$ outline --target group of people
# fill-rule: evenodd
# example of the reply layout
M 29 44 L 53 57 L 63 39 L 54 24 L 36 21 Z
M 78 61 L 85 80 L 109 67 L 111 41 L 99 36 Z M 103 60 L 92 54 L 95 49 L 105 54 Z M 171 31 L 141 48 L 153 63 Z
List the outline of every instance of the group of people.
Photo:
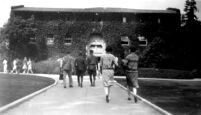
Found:
M 94 56 L 93 51 L 93 50 L 90 51 L 90 55 L 86 58 L 88 59 L 85 58 L 83 53 L 81 52 L 79 52 L 79 56 L 74 60 L 74 58 L 69 54 L 57 60 L 60 62 L 60 74 L 63 74 L 64 88 L 66 88 L 66 77 L 68 74 L 69 82 L 69 87 L 73 87 L 72 72 L 76 72 L 78 84 L 79 87 L 83 87 L 83 76 L 84 76 L 86 71 L 88 72 L 90 80 L 91 86 L 94 87 L 95 85 L 96 78 L 97 74 L 98 66 L 98 62 L 97 57 Z
M 12 67 L 12 71 L 11 69 L 10 73 L 20 73 L 22 69 L 22 73 L 33 73 L 32 66 L 32 62 L 30 58 L 28 60 L 25 56 L 23 60 L 21 65 L 21 61 L 18 59 L 17 58 L 13 60 Z M 8 73 L 9 72 L 8 69 L 8 62 L 5 58 L 3 61 L 3 71 L 4 73 Z
M 93 51 L 93 50 L 90 51 L 90 55 L 86 58 L 84 56 L 82 52 L 80 52 L 78 57 L 74 61 L 73 57 L 69 54 L 57 60 L 60 62 L 60 71 L 63 75 L 63 80 L 64 88 L 66 88 L 66 77 L 68 74 L 69 82 L 69 88 L 73 87 L 72 72 L 76 70 L 78 85 L 79 87 L 83 87 L 83 77 L 86 71 L 88 72 L 91 85 L 94 88 L 97 74 L 102 76 L 103 84 L 106 98 L 105 98 L 107 103 L 109 103 L 110 99 L 110 94 L 111 86 L 113 86 L 114 80 L 114 70 L 118 65 L 118 61 L 122 61 L 124 68 L 126 72 L 126 78 L 128 89 L 128 100 L 131 100 L 131 91 L 133 91 L 134 95 L 134 101 L 137 102 L 137 97 L 136 99 L 137 92 L 137 88 L 139 88 L 138 81 L 138 62 L 139 58 L 137 54 L 135 53 L 136 49 L 135 47 L 131 47 L 129 55 L 125 56 L 125 59 L 120 60 L 112 54 L 112 48 L 108 45 L 106 48 L 106 54 L 102 55 L 100 59 L 100 61 L 98 61 L 96 56 L 94 56 Z

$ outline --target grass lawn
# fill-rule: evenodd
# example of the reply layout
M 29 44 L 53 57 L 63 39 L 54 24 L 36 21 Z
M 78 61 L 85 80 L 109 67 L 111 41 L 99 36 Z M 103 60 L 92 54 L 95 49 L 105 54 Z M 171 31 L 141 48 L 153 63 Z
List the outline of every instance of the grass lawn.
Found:
M 166 110 L 175 115 L 201 115 L 201 81 L 174 81 L 154 80 L 139 80 L 140 90 L 139 88 L 138 94 L 148 100 L 162 108 Z M 117 79 L 117 81 L 123 85 L 126 85 L 126 83 L 125 79 Z
M 35 76 L 31 76 L 11 74 L 0 74 L 0 107 L 12 102 L 23 97 L 36 91 L 54 83 L 54 80 L 50 78 L 39 77 Z

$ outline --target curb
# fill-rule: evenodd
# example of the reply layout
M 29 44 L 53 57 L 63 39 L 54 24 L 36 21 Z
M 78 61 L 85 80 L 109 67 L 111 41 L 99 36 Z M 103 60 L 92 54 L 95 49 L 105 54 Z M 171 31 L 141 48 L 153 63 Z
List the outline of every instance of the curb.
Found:
M 16 105 L 25 101 L 41 93 L 54 86 L 58 83 L 57 82 L 54 78 L 55 82 L 53 84 L 46 87 L 37 91 L 32 93 L 17 100 L 6 105 L 2 107 L 0 107 L 0 113 L 1 113 L 7 110 L 12 107 L 16 106 Z M 42 76 L 38 75 L 40 77 L 44 77 L 46 76 Z
M 161 113 L 165 115 L 174 115 L 165 110 L 154 104 L 149 101 L 138 95 L 136 95 L 136 97 L 144 102 L 148 105 L 150 106 Z M 127 91 L 128 89 L 122 85 L 120 84 L 116 81 L 115 81 L 118 86 Z M 135 93 L 131 92 L 132 95 L 135 95 L 133 94 Z
M 170 81 L 201 81 L 201 79 L 196 78 L 194 79 L 174 79 L 160 78 L 139 78 L 137 79 L 148 80 L 157 80 Z M 116 76 L 113 78 L 118 79 L 126 79 L 126 76 Z

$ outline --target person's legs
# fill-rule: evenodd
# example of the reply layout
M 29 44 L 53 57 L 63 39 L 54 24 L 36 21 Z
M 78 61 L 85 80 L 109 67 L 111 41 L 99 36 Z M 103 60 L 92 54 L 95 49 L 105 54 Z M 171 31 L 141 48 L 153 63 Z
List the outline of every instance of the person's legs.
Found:
M 78 74 L 77 76 L 78 86 L 81 86 L 80 81 L 80 77 L 82 77 Z
M 14 69 L 13 73 L 17 73 L 17 69 Z
M 71 71 L 68 71 L 69 83 L 69 87 L 73 87 L 73 84 L 72 75 Z
M 106 97 L 106 102 L 109 103 L 109 87 L 107 86 L 105 86 L 104 89 Z
M 83 87 L 83 75 L 81 75 L 81 87 Z
M 133 84 L 133 88 L 132 88 L 134 95 L 134 100 L 136 104 L 137 100 L 137 88 L 139 88 L 138 79 L 138 71 L 136 71 L 132 73 L 133 77 L 133 81 L 132 79 Z
M 93 83 L 92 81 L 93 85 L 94 86 L 95 86 L 96 76 L 96 71 L 97 70 L 93 71 Z
M 65 89 L 66 87 L 66 76 L 67 74 L 65 70 L 63 73 L 63 83 Z
M 92 82 L 93 84 L 92 79 L 92 72 L 91 71 L 87 72 L 89 73 L 89 77 L 91 85 L 92 87 Z
M 131 89 L 128 85 L 127 87 L 128 95 L 128 100 L 131 100 Z
M 30 69 L 28 69 L 27 72 L 28 74 L 30 71 Z
M 5 74 L 6 72 L 6 67 L 5 64 L 3 68 L 5 68 L 3 70 Z
M 33 75 L 33 70 L 32 69 L 30 70 Z

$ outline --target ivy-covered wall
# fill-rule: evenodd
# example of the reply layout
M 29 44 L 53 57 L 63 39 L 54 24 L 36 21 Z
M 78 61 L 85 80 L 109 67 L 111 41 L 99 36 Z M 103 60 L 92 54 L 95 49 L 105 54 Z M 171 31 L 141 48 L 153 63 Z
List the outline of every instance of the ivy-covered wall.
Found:
M 58 20 L 48 21 L 37 21 L 36 19 L 37 26 L 38 24 L 38 29 L 35 35 L 36 40 L 39 45 L 41 41 L 42 42 L 46 42 L 47 35 L 50 34 L 54 35 L 55 41 L 54 45 L 48 46 L 47 45 L 48 53 L 48 57 L 56 56 L 64 54 L 68 52 L 75 56 L 77 55 L 77 51 L 81 50 L 85 51 L 86 46 L 90 40 L 89 38 L 90 34 L 95 33 L 100 33 L 103 35 L 103 39 L 105 40 L 107 45 L 111 45 L 114 49 L 114 53 L 120 56 L 123 50 L 122 51 L 121 43 L 121 39 L 120 39 L 122 35 L 125 35 L 129 37 L 132 45 L 138 46 L 138 40 L 137 38 L 138 34 L 144 35 L 151 41 L 153 37 L 157 35 L 158 30 L 158 26 L 156 25 L 147 24 L 143 23 L 133 23 L 111 22 L 93 22 L 81 21 L 77 22 L 67 21 Z M 70 35 L 72 39 L 72 44 L 70 45 L 64 45 L 64 41 L 66 36 L 66 34 Z
M 103 13 L 99 15 L 104 17 L 100 20 L 89 19 L 90 15 L 94 15 L 90 18 L 93 18 L 95 14 L 91 14 L 84 17 L 82 13 L 61 13 L 53 12 L 55 13 L 39 12 L 17 12 L 11 11 L 11 16 L 8 23 L 5 26 L 3 30 L 3 34 L 9 41 L 9 54 L 12 59 L 17 57 L 21 59 L 26 56 L 31 58 L 36 61 L 45 60 L 49 58 L 57 58 L 65 55 L 65 54 L 70 52 L 75 58 L 80 50 L 81 51 L 86 52 L 86 46 L 90 41 L 90 35 L 94 33 L 100 33 L 105 41 L 107 45 L 111 45 L 114 48 L 113 53 L 119 57 L 123 57 L 124 53 L 124 49 L 121 45 L 121 36 L 128 36 L 131 41 L 131 45 L 138 47 L 139 51 L 140 56 L 143 56 L 144 62 L 150 62 L 146 60 L 148 50 L 146 51 L 147 47 L 139 47 L 138 44 L 138 36 L 141 35 L 148 39 L 148 47 L 156 37 L 162 39 L 161 33 L 169 34 L 174 33 L 179 23 L 178 14 L 161 14 L 163 13 L 154 14 L 150 13 L 138 14 L 133 13 L 129 14 L 120 13 L 116 14 L 111 13 L 111 16 Z M 46 45 L 47 41 L 48 35 L 52 35 L 55 39 L 53 45 Z M 72 45 L 64 45 L 65 37 L 67 36 L 72 38 Z M 127 16 L 127 22 L 122 22 L 122 16 Z M 141 66 L 142 65 L 147 65 L 142 62 Z M 116 17 L 116 20 L 112 20 Z M 173 20 L 175 21 L 168 21 Z M 70 16 L 70 18 L 67 17 Z

